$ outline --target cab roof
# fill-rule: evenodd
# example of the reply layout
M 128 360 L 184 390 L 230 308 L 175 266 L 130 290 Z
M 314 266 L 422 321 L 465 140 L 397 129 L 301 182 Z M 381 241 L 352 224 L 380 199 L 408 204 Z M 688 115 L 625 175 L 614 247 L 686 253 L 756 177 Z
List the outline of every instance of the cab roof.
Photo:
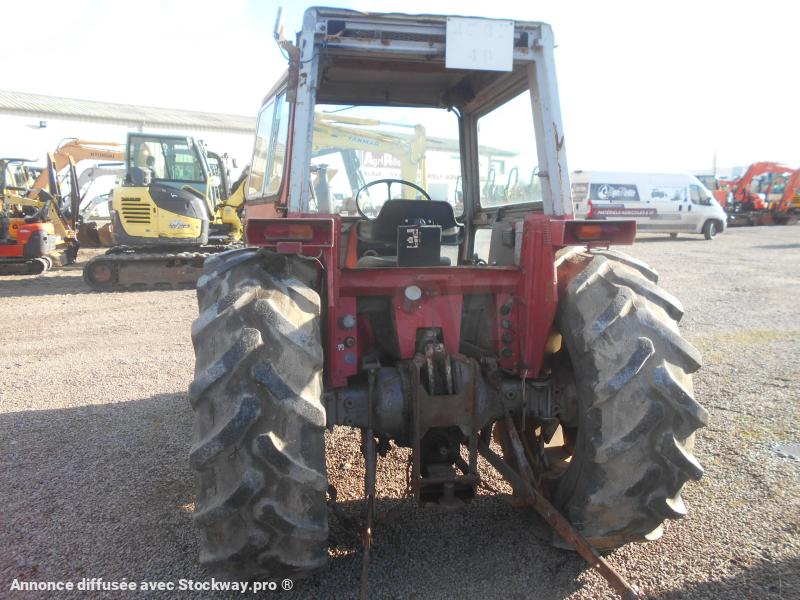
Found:
M 541 42 L 543 29 L 550 27 L 542 22 L 514 22 L 513 67 L 511 72 L 452 69 L 445 69 L 445 40 L 448 15 L 410 15 L 395 13 L 368 13 L 341 9 L 313 7 L 306 11 L 303 28 L 298 37 L 298 45 L 312 33 L 319 48 L 319 69 L 317 75 L 317 102 L 336 104 L 366 104 L 439 107 L 455 107 L 472 112 L 482 112 L 481 108 L 502 102 L 522 92 L 528 85 L 527 70 L 533 62 L 534 45 Z

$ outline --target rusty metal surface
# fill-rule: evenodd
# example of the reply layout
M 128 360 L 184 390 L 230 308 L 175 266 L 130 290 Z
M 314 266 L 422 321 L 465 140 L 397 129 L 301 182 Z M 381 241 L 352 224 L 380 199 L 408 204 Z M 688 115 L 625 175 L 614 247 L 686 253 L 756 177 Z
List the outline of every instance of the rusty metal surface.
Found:
M 585 559 L 591 567 L 598 571 L 621 598 L 628 600 L 639 598 L 638 594 L 627 582 L 568 521 L 539 491 L 519 474 L 484 442 L 480 442 L 478 449 L 481 455 L 517 489 L 524 490 L 525 494 L 529 499 L 531 505 L 553 529 Z M 515 431 L 514 427 L 510 426 L 509 431 Z
M 471 486 L 473 493 L 480 480 L 477 469 L 478 405 L 477 387 L 480 377 L 480 369 L 477 362 L 459 354 L 448 353 L 442 343 L 430 343 L 425 345 L 423 352 L 416 355 L 411 364 L 410 379 L 412 418 L 411 438 L 412 454 L 412 468 L 411 479 L 413 492 L 418 499 L 422 499 L 423 489 L 441 486 L 446 496 L 458 484 Z M 463 475 L 448 472 L 428 473 L 423 477 L 423 438 L 432 429 L 458 426 L 466 437 L 469 458 Z M 427 374 L 427 387 L 422 380 L 422 373 Z
M 368 598 L 369 563 L 374 525 L 374 505 L 376 489 L 377 450 L 373 427 L 373 420 L 376 391 L 376 374 L 381 365 L 376 362 L 364 363 L 368 373 L 369 386 L 368 407 L 368 426 L 363 432 L 363 451 L 365 458 L 365 482 L 366 516 L 362 539 L 363 551 L 360 596 L 361 600 Z

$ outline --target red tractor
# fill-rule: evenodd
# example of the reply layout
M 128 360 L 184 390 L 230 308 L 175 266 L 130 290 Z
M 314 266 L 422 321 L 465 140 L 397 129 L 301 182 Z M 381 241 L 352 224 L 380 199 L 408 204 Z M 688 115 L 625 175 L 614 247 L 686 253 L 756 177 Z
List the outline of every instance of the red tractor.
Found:
M 456 506 L 475 497 L 481 455 L 554 527 L 553 542 L 570 544 L 613 580 L 612 570 L 595 551 L 660 536 L 664 520 L 684 516 L 683 485 L 704 473 L 692 452 L 695 431 L 706 423 L 707 413 L 693 397 L 691 374 L 701 367 L 701 355 L 680 335 L 681 303 L 657 285 L 658 274 L 643 263 L 608 247 L 634 242 L 635 222 L 574 220 L 554 66 L 552 30 L 544 23 L 359 12 L 312 7 L 294 44 L 280 42 L 290 66 L 266 97 L 260 111 L 247 194 L 247 247 L 208 258 L 197 286 L 200 313 L 192 328 L 197 370 L 189 392 L 196 419 L 190 461 L 198 477 L 195 520 L 200 532 L 201 564 L 234 578 L 299 577 L 325 566 L 328 554 L 328 486 L 324 430 L 339 425 L 361 429 L 365 458 L 366 552 L 374 518 L 376 460 L 394 445 L 411 449 L 411 487 L 419 502 Z M 362 154 L 341 165 L 333 150 L 314 157 L 315 113 L 335 113 L 397 125 L 397 135 L 423 132 L 453 141 L 420 152 L 416 180 L 396 179 L 391 158 Z M 489 173 L 535 172 L 539 183 L 500 200 L 483 195 Z

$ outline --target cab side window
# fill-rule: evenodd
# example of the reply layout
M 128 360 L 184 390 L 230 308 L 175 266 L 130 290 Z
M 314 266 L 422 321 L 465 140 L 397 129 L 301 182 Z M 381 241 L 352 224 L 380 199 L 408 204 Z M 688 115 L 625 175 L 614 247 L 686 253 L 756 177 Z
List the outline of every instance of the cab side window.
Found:
M 281 94 L 264 106 L 259 114 L 252 160 L 246 195 L 247 199 L 259 198 L 269 201 L 274 200 L 281 190 L 286 151 L 289 115 L 289 104 L 285 98 L 285 94 Z

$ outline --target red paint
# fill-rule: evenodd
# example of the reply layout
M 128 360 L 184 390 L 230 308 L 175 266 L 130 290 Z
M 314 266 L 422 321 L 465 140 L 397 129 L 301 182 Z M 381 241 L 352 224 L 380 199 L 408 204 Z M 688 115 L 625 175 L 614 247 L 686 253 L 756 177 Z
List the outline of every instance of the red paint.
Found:
M 0 244 L 0 257 L 22 257 L 23 255 L 24 245 L 16 243 L 18 244 Z
M 528 371 L 528 377 L 536 377 L 541 369 L 546 341 L 551 331 L 558 304 L 558 286 L 554 260 L 557 249 L 575 242 L 576 228 L 587 222 L 532 214 L 524 217 L 520 265 L 507 267 L 470 266 L 409 268 L 355 269 L 342 268 L 341 218 L 336 215 L 292 214 L 289 219 L 280 219 L 287 224 L 311 224 L 315 230 L 313 240 L 302 242 L 302 253 L 319 259 L 325 283 L 322 297 L 326 299 L 327 323 L 326 378 L 329 388 L 345 387 L 348 377 L 359 374 L 364 350 L 372 345 L 373 335 L 368 319 L 356 313 L 358 297 L 381 296 L 390 297 L 401 360 L 413 358 L 418 330 L 430 327 L 441 328 L 448 352 L 459 352 L 463 298 L 467 294 L 494 294 L 496 315 L 491 324 L 491 339 L 496 348 L 501 368 L 511 372 Z M 608 243 L 626 243 L 635 233 L 635 222 L 605 221 Z M 252 245 L 275 247 L 277 242 L 264 239 L 265 227 L 269 220 L 254 219 L 248 223 L 248 240 Z M 410 285 L 417 285 L 424 292 L 419 302 L 409 303 L 403 292 Z M 339 319 L 349 314 L 357 317 L 357 325 L 351 329 L 343 329 Z M 510 305 L 508 314 L 502 314 L 501 307 Z M 346 343 L 348 336 L 354 338 L 351 348 Z M 510 350 L 510 356 L 503 356 L 503 349 Z M 509 327 L 503 327 L 503 320 L 509 320 Z M 503 333 L 510 334 L 510 339 L 503 340 Z
M 423 288 L 423 297 L 409 308 L 405 307 L 406 302 L 402 291 L 394 296 L 393 302 L 396 330 L 401 359 L 412 359 L 416 350 L 417 330 L 425 328 L 441 328 L 446 350 L 452 353 L 459 352 L 461 320 L 461 311 L 463 299 L 462 294 L 428 295 Z
M 334 218 L 285 218 L 271 219 L 249 218 L 247 222 L 246 237 L 248 245 L 255 246 L 275 247 L 283 243 L 285 248 L 286 242 L 301 243 L 302 247 L 297 250 L 298 254 L 303 248 L 319 248 L 332 247 Z
M 557 283 L 555 265 L 555 252 L 558 248 L 552 244 L 551 227 L 552 220 L 544 215 L 532 215 L 525 216 L 520 263 L 520 275 L 517 291 L 519 323 L 519 334 L 520 356 L 515 363 L 517 370 L 527 370 L 530 377 L 537 376 L 541 367 L 545 345 L 552 327 L 558 302 Z

